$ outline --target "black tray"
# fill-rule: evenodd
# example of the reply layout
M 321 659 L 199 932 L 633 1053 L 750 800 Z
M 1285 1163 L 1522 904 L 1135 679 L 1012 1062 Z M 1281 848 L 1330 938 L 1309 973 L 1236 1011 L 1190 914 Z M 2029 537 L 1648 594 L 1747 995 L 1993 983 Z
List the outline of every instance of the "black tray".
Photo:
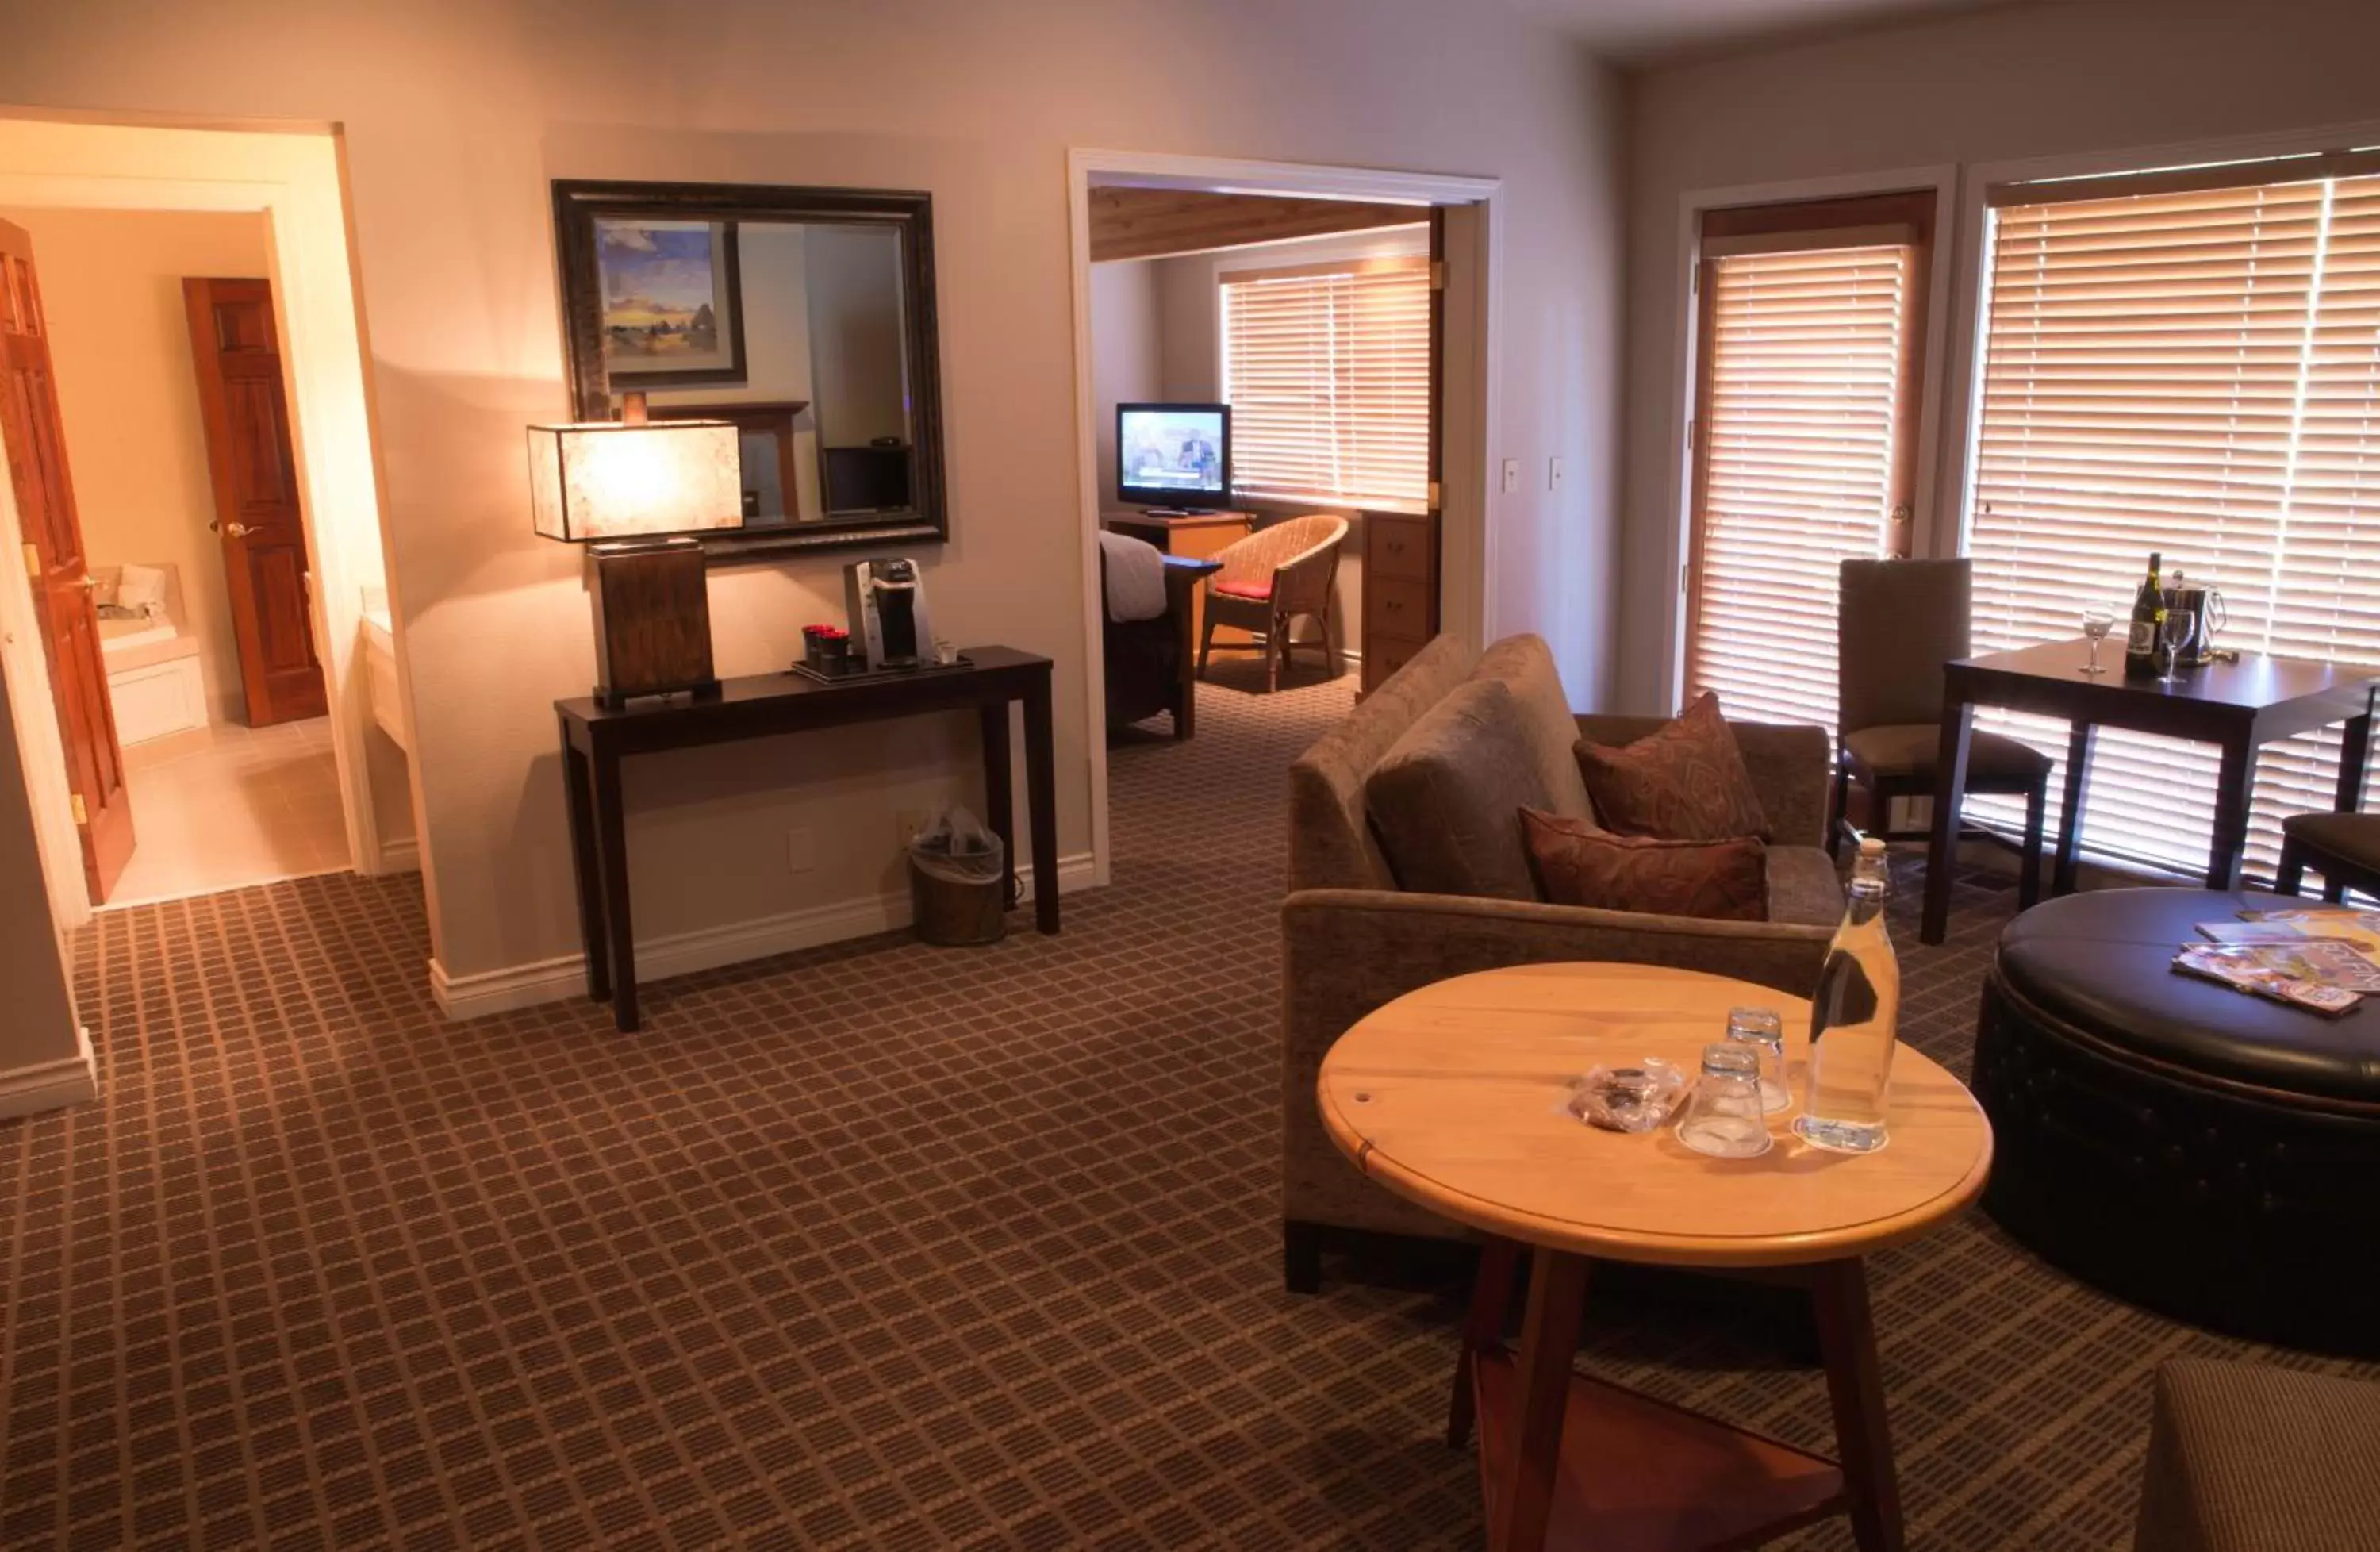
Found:
M 837 684 L 908 677 L 969 669 L 974 666 L 973 660 L 962 653 L 953 662 L 946 664 L 922 661 L 909 666 L 890 666 L 875 669 L 867 668 L 864 658 L 851 657 L 826 660 L 822 662 L 796 661 L 792 666 L 793 673 L 822 684 Z

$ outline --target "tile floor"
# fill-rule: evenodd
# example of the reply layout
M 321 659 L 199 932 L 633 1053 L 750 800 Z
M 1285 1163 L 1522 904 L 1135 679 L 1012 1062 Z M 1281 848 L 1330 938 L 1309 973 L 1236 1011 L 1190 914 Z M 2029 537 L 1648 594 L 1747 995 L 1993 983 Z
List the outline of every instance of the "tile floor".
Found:
M 255 729 L 229 722 L 126 747 L 124 752 L 137 841 L 135 855 L 107 903 L 109 907 L 151 903 L 346 868 L 351 866 L 327 717 Z

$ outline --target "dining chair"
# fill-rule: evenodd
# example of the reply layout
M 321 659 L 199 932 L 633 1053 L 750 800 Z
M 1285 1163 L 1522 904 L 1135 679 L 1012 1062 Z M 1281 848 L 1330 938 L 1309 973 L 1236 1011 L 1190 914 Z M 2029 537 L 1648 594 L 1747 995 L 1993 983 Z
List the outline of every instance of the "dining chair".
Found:
M 1943 664 L 1971 655 L 1972 564 L 1961 560 L 1845 560 L 1840 564 L 1838 620 L 1838 752 L 1828 844 L 1838 855 L 1852 784 L 1869 794 L 1873 833 L 1892 841 L 1921 838 L 1925 830 L 1889 831 L 1892 800 L 1934 795 L 1944 695 Z M 2050 758 L 2017 739 L 1979 730 L 1972 734 L 1966 790 L 1969 794 L 2022 794 L 2027 801 L 2019 907 L 2037 902 Z
M 2323 876 L 2325 899 L 2337 903 L 2350 888 L 2366 895 L 2380 896 L 2380 813 L 2317 812 L 2293 815 L 2283 821 L 2284 839 L 2275 879 L 2277 893 L 2300 895 L 2305 868 L 2311 867 Z
M 1204 679 L 1218 624 L 1263 633 L 1268 692 L 1278 689 L 1281 666 L 1292 649 L 1291 629 L 1300 618 L 1313 618 L 1319 625 L 1326 665 L 1334 678 L 1342 669 L 1334 606 L 1334 581 L 1339 554 L 1350 526 L 1344 517 L 1324 514 L 1292 517 L 1260 529 L 1214 553 L 1222 569 L 1208 579 L 1196 673 Z

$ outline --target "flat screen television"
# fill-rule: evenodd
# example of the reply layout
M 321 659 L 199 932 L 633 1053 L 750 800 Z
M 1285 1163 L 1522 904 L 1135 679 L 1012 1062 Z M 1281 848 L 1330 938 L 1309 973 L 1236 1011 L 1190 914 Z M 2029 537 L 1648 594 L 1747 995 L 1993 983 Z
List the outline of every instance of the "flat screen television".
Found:
M 1122 504 L 1208 510 L 1228 506 L 1231 490 L 1231 412 L 1227 404 L 1127 403 L 1117 406 L 1117 499 Z

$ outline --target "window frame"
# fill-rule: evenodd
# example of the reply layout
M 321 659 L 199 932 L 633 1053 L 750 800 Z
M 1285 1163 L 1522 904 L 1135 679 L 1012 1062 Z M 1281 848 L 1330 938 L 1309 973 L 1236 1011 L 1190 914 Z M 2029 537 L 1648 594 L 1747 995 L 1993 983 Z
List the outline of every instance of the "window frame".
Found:
M 1916 556 L 1946 553 L 1947 491 L 1955 490 L 1955 432 L 1952 391 L 1962 364 L 1961 307 L 1972 302 L 1956 285 L 1965 263 L 1961 165 L 1939 163 L 1859 173 L 1687 189 L 1678 196 L 1672 234 L 1670 376 L 1662 408 L 1666 452 L 1651 479 L 1659 483 L 1667 518 L 1654 558 L 1632 564 L 1626 578 L 1631 614 L 1623 627 L 1622 667 L 1629 672 L 1619 692 L 1634 703 L 1675 712 L 1682 705 L 1688 650 L 1688 577 L 1694 499 L 1689 427 L 1696 413 L 1696 386 L 1700 379 L 1700 300 L 1691 287 L 1706 213 L 1740 207 L 1789 204 L 1890 193 L 1931 194 L 1936 250 L 1925 293 L 1924 368 L 1916 383 L 1918 413 L 1912 541 Z M 1650 641 L 1658 630 L 1658 658 L 1638 670 L 1633 641 Z M 1636 624 L 1637 597 L 1648 624 Z
M 1956 482 L 1948 484 L 1947 554 L 1973 555 L 1979 513 L 1986 374 L 1989 370 L 2000 210 L 2127 198 L 2241 189 L 2326 180 L 2380 178 L 2380 123 L 2356 127 L 2174 148 L 2038 160 L 1971 169 L 1954 260 L 1961 277 L 1959 348 L 1966 354 L 1953 367 L 1961 390 L 1946 424 L 1957 426 Z M 2120 852 L 2091 852 L 2090 861 L 2149 876 L 2194 877 L 2192 863 L 2154 860 Z M 1969 823 L 1984 823 L 1970 806 Z M 2059 760 L 2069 757 L 2069 751 L 2047 751 Z
M 1441 307 L 1443 293 L 1431 285 L 1432 266 L 1440 261 L 1425 253 L 1368 254 L 1283 263 L 1232 263 L 1228 255 L 1213 268 L 1217 397 L 1231 404 L 1231 330 L 1227 291 L 1232 285 L 1325 276 L 1391 273 L 1414 273 L 1427 291 L 1429 308 Z M 1428 491 L 1438 479 L 1437 417 L 1426 406 L 1435 402 L 1440 369 L 1431 346 L 1424 368 L 1428 389 L 1424 413 L 1425 487 L 1421 498 L 1411 500 L 1318 491 L 1305 493 L 1243 492 L 1239 477 L 1239 454 L 1245 444 L 1234 406 L 1233 504 L 1247 510 L 1295 512 L 1317 510 L 1377 511 L 1418 516 L 1434 511 Z M 1426 332 L 1434 342 L 1438 331 L 1426 325 Z
M 1695 647 L 1706 608 L 1708 520 L 1716 382 L 1716 355 L 1705 351 L 1716 327 L 1718 287 L 1704 262 L 1744 255 L 1901 246 L 1912 250 L 1898 378 L 1894 465 L 1888 482 L 1904 494 L 1909 515 L 1885 540 L 1888 552 L 1904 557 L 1912 552 L 1924 455 L 1922 409 L 1929 370 L 1933 281 L 1938 269 L 1937 190 L 1914 188 L 1880 190 L 1847 197 L 1707 210 L 1701 216 L 1692 283 L 1694 356 L 1682 565 L 1678 699 L 1694 690 Z
M 2144 169 L 2194 169 L 2321 155 L 2341 147 L 2380 150 L 2380 118 L 2310 128 L 1968 164 L 1958 169 L 1956 224 L 1943 228 L 1948 242 L 1937 239 L 1937 281 L 1952 282 L 1946 357 L 1936 363 L 1945 384 L 1936 441 L 1935 480 L 1930 524 L 1921 509 L 1917 554 L 1968 555 L 1975 488 L 1975 412 L 1987 358 L 1989 270 L 1992 255 L 1990 201 L 1993 191 L 2010 185 L 2061 183 L 2079 187 L 2083 179 L 2137 176 Z

